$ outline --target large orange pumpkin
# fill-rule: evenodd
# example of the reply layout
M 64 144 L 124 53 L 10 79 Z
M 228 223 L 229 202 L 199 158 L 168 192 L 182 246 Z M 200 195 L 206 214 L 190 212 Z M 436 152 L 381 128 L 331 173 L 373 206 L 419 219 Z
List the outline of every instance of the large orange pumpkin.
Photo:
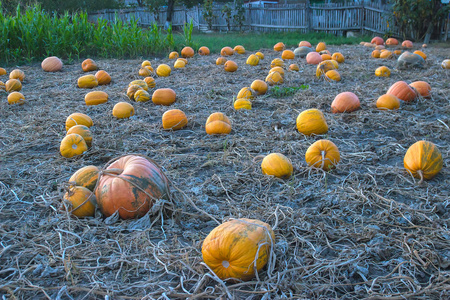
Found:
M 275 235 L 270 225 L 261 221 L 242 218 L 244 219 L 235 219 L 221 224 L 210 232 L 203 242 L 202 249 L 203 260 L 214 273 L 222 280 L 228 279 L 232 281 L 237 280 L 250 280 L 266 265 L 269 259 L 271 251 L 275 244 Z
M 188 46 L 184 47 L 181 51 L 181 56 L 185 58 L 189 58 L 193 57 L 195 53 L 193 49 L 194 48 L 192 48 Z
M 398 40 L 395 38 L 388 38 L 386 41 L 386 45 L 391 46 L 395 46 L 399 44 Z
M 273 48 L 274 50 L 275 51 L 280 52 L 284 50 L 285 48 L 285 44 L 283 42 L 279 42 L 275 44 Z
M 415 91 L 404 81 L 399 81 L 395 83 L 388 89 L 387 94 L 391 94 L 402 100 L 406 102 L 410 102 L 416 99 L 417 95 Z
M 320 168 L 326 171 L 330 170 L 330 169 L 335 167 L 340 160 L 340 154 L 338 149 L 336 145 L 332 142 L 324 139 L 325 140 L 319 140 L 312 144 L 307 150 L 305 154 L 305 159 L 308 165 L 316 168 Z
M 230 56 L 234 54 L 234 50 L 230 47 L 228 46 L 224 47 L 223 47 L 220 52 L 221 56 Z
M 360 108 L 360 103 L 359 99 L 354 93 L 350 92 L 344 92 L 339 94 L 338 94 L 333 101 L 331 105 L 331 110 L 333 113 L 337 113 L 352 112 Z
M 9 77 L 11 79 L 16 79 L 21 81 L 19 82 L 23 82 L 25 77 L 25 75 L 23 71 L 19 69 L 14 69 L 14 70 L 10 72 Z
M 306 56 L 306 61 L 308 64 L 312 64 L 316 65 L 320 63 L 323 60 L 321 56 L 318 52 L 309 52 Z
M 238 69 L 238 65 L 233 61 L 231 60 L 229 60 L 225 62 L 224 67 L 225 71 L 230 72 L 234 72 Z
M 430 84 L 424 81 L 416 81 L 410 84 L 410 86 L 414 88 L 419 95 L 425 98 L 429 98 L 431 96 L 430 94 L 431 88 Z
M 128 155 L 120 158 L 111 163 L 102 173 L 99 179 L 95 193 L 100 211 L 108 218 L 117 211 L 121 219 L 139 218 L 146 214 L 153 205 L 159 199 L 169 199 L 169 182 L 166 176 L 158 165 L 153 161 L 141 156 L 135 155 Z
M 404 166 L 413 176 L 422 179 L 430 179 L 434 177 L 442 168 L 443 164 L 443 160 L 442 155 L 438 148 L 432 142 L 424 141 L 418 141 L 409 147 L 404 157 Z
M 198 51 L 199 55 L 206 56 L 210 54 L 210 51 L 208 47 L 204 46 L 203 46 L 201 47 L 200 47 Z
M 257 79 L 253 81 L 250 87 L 252 89 L 256 92 L 257 95 L 262 95 L 266 93 L 268 89 L 268 87 L 267 83 L 261 80 Z
M 301 112 L 298 116 L 296 120 L 296 125 L 299 132 L 309 136 L 313 134 L 317 135 L 324 134 L 328 131 L 328 126 L 326 122 L 325 118 L 323 114 L 320 110 L 316 109 L 309 109 Z
M 371 44 L 379 45 L 383 45 L 384 43 L 384 42 L 383 38 L 377 36 L 375 37 L 371 40 Z
M 172 104 L 176 101 L 176 95 L 175 91 L 170 88 L 162 88 L 155 90 L 155 91 L 152 96 L 152 100 L 154 104 L 168 106 Z

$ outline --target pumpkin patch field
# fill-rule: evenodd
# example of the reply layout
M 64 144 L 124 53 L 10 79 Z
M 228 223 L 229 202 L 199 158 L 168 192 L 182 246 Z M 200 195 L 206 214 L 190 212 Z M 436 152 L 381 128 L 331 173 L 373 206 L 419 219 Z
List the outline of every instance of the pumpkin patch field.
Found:
M 450 288 L 450 69 L 446 68 L 450 53 L 448 45 L 385 45 L 367 44 L 338 46 L 303 42 L 300 50 L 280 42 L 272 49 L 246 50 L 244 45 L 233 45 L 217 54 L 207 48 L 187 49 L 160 57 L 122 60 L 85 57 L 70 64 L 56 57 L 28 65 L 0 66 L 0 224 L 0 294 L 5 299 L 409 299 L 449 299 Z

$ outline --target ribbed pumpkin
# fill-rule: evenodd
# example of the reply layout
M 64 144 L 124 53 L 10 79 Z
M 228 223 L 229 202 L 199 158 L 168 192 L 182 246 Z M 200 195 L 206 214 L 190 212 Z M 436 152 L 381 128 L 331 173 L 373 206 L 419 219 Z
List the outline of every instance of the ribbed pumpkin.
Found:
M 352 112 L 360 108 L 360 103 L 359 99 L 354 93 L 350 92 L 344 92 L 339 94 L 338 94 L 333 101 L 331 105 L 331 110 L 333 113 L 337 113 Z
M 378 77 L 389 77 L 391 73 L 390 69 L 388 67 L 384 66 L 382 66 L 378 67 L 375 71 L 375 75 Z
M 289 50 L 284 50 L 282 53 L 282 54 L 281 58 L 284 59 L 288 59 L 290 60 L 295 58 L 295 55 L 293 51 Z
M 189 58 L 193 57 L 195 53 L 192 47 L 187 46 L 185 47 L 181 50 L 181 56 L 185 58 Z
M 98 86 L 98 82 L 97 78 L 93 75 L 86 75 L 79 78 L 78 79 L 78 87 L 81 88 L 91 88 L 96 87 Z
M 140 68 L 138 72 L 138 75 L 142 77 L 147 77 L 151 75 L 152 74 L 151 70 L 147 69 L 149 68 L 143 67 L 145 68 Z
M 251 85 L 250 88 L 255 91 L 257 95 L 262 95 L 266 93 L 268 88 L 268 87 L 267 83 L 261 80 L 257 79 L 258 80 L 254 80 Z
M 110 83 L 111 81 L 111 77 L 107 72 L 103 70 L 100 70 L 96 72 L 95 76 L 97 79 L 98 85 L 106 85 Z
M 310 42 L 306 41 L 302 41 L 300 42 L 299 42 L 298 46 L 301 47 L 303 46 L 311 48 L 312 46 Z
M 168 77 L 170 75 L 171 71 L 171 69 L 169 65 L 165 64 L 162 64 L 157 67 L 156 74 L 161 77 Z
M 319 42 L 316 47 L 316 52 L 320 52 L 324 50 L 326 50 L 326 46 L 325 42 Z
M 219 134 L 228 134 L 231 132 L 232 126 L 231 128 L 231 123 L 228 117 L 224 114 L 220 112 L 215 112 L 208 117 L 205 125 L 205 129 L 206 133 L 210 135 Z
M 377 99 L 376 104 L 377 108 L 383 110 L 394 110 L 399 108 L 400 106 L 400 101 L 396 96 L 389 94 L 384 94 Z
M 42 69 L 47 72 L 56 72 L 61 70 L 63 65 L 62 61 L 57 57 L 56 56 L 52 56 L 44 59 L 41 64 Z
M 129 86 L 133 85 L 137 85 L 139 86 L 146 91 L 148 91 L 149 87 L 146 81 L 144 80 L 134 80 L 129 83 Z
M 404 157 L 404 166 L 413 176 L 422 180 L 425 179 L 430 179 L 434 177 L 442 168 L 443 164 L 443 160 L 442 155 L 438 148 L 431 142 L 421 140 L 417 142 L 410 146 L 406 153 Z
M 174 63 L 174 68 L 178 69 L 185 68 L 186 64 L 183 60 L 177 59 Z
M 21 105 L 25 103 L 25 98 L 23 94 L 19 92 L 15 91 L 13 92 L 11 92 L 7 97 L 7 99 L 8 103 L 12 105 L 15 104 Z
M 450 59 L 446 59 L 442 61 L 441 66 L 443 69 L 450 69 Z
M 74 133 L 71 134 L 67 134 L 63 139 L 61 142 L 60 147 L 60 152 L 63 157 L 70 158 L 74 156 L 82 154 L 89 149 L 85 141 L 81 135 Z
M 16 79 L 20 81 L 21 82 L 23 82 L 25 75 L 23 71 L 19 69 L 14 69 L 14 70 L 10 72 L 9 77 L 11 79 Z
M 169 181 L 159 166 L 153 161 L 151 161 L 144 157 L 135 155 L 127 155 L 116 160 L 106 167 L 99 179 L 95 193 L 98 206 L 103 215 L 109 217 L 117 211 L 121 219 L 128 219 L 141 217 L 147 213 L 158 199 L 168 199 L 169 195 Z
M 98 179 L 100 170 L 99 169 L 99 168 L 93 165 L 89 165 L 81 168 L 78 170 L 70 177 L 69 182 L 75 186 L 81 186 L 90 190 L 90 191 L 94 191 L 94 189 Z
M 343 56 L 344 55 L 338 52 L 334 53 L 333 53 L 331 57 L 333 58 L 331 59 L 338 61 L 336 62 L 341 63 L 345 62 L 345 57 Z
M 236 98 L 238 99 L 241 98 L 246 99 L 250 99 L 248 100 L 254 99 L 255 95 L 255 91 L 253 90 L 249 87 L 243 87 L 238 93 Z
M 224 57 L 218 57 L 216 60 L 216 65 L 224 65 L 226 63 L 227 59 Z
M 238 110 L 243 109 L 251 110 L 252 106 L 250 100 L 243 98 L 239 98 L 235 100 L 233 104 L 234 109 Z
M 272 68 L 277 67 L 283 67 L 285 65 L 283 60 L 279 58 L 276 58 L 272 60 L 271 63 L 270 67 Z
M 206 56 L 210 54 L 210 51 L 208 47 L 204 46 L 203 46 L 201 47 L 200 47 L 198 51 L 199 55 Z
M 67 117 L 65 124 L 66 131 L 67 131 L 72 127 L 76 125 L 84 125 L 88 127 L 89 127 L 93 126 L 93 122 L 91 118 L 87 115 L 82 113 L 73 113 Z
M 134 96 L 137 91 L 139 90 L 143 90 L 144 89 L 140 86 L 141 85 L 133 84 L 129 86 L 127 90 L 127 96 L 132 100 L 134 100 Z
M 15 91 L 19 91 L 22 89 L 22 85 L 20 80 L 16 79 L 8 79 L 5 84 L 5 88 L 6 92 L 10 93 L 11 92 Z
M 80 186 L 76 186 L 69 189 L 65 194 L 63 200 L 65 202 L 69 212 L 73 215 L 80 218 L 89 217 L 93 217 L 95 212 L 95 205 L 92 203 L 95 202 L 95 197 L 93 193 L 88 189 L 84 187 Z
M 143 68 L 146 69 L 151 73 L 148 75 L 146 76 L 148 76 L 154 73 L 154 70 L 152 66 L 148 65 Z M 143 71 L 146 73 L 147 73 L 147 71 Z M 145 73 L 141 73 L 143 74 Z M 145 77 L 144 75 L 143 77 Z
M 247 64 L 253 66 L 255 66 L 259 64 L 259 60 L 260 60 L 259 56 L 255 55 L 256 54 L 252 54 L 247 58 L 246 63 Z
M 341 80 L 341 77 L 338 71 L 336 70 L 330 70 L 326 72 L 324 77 L 326 81 L 331 82 L 333 81 L 338 82 Z
M 92 91 L 94 92 L 90 92 L 85 95 L 85 101 L 86 105 L 97 105 L 105 103 L 108 101 L 108 95 L 106 92 L 100 91 Z
M 258 51 L 258 52 L 255 53 L 255 55 L 256 55 L 262 60 L 263 60 L 265 56 L 264 55 L 263 53 Z
M 412 83 L 411 82 L 410 86 L 415 89 L 416 93 L 421 96 L 425 98 L 430 98 L 431 94 L 430 95 L 431 89 L 431 85 L 424 81 L 417 81 Z
M 230 56 L 234 54 L 234 50 L 230 47 L 228 46 L 224 47 L 223 47 L 220 52 L 221 56 Z
M 202 252 L 203 260 L 206 264 L 220 279 L 224 280 L 229 279 L 229 281 L 244 280 L 244 281 L 252 279 L 267 263 L 270 257 L 271 250 L 275 245 L 275 235 L 270 225 L 261 221 L 243 218 L 228 221 L 214 228 L 208 235 L 203 242 L 202 247 Z
M 176 95 L 175 91 L 170 88 L 162 88 L 154 91 L 152 98 L 153 103 L 159 105 L 163 105 L 168 106 L 172 104 L 176 101 Z
M 301 112 L 298 116 L 296 120 L 296 125 L 299 132 L 303 134 L 308 136 L 313 134 L 316 135 L 325 134 L 328 130 L 328 126 L 326 122 L 325 118 L 323 114 L 320 110 L 316 109 L 309 109 Z
M 155 79 L 152 77 L 146 77 L 145 79 L 144 77 L 144 82 L 147 84 L 148 88 L 154 88 L 156 85 Z
M 150 94 L 146 91 L 142 89 L 141 90 L 137 90 L 134 94 L 134 100 L 137 102 L 146 102 L 150 100 Z
M 384 42 L 383 38 L 376 36 L 371 40 L 371 44 L 379 45 L 383 45 L 384 43 Z
M 230 72 L 234 72 L 238 69 L 238 65 L 233 61 L 231 60 L 229 60 L 225 62 L 224 67 L 225 71 Z
M 83 125 L 75 125 L 68 129 L 67 134 L 70 134 L 75 133 L 81 136 L 82 136 L 85 141 L 88 148 L 91 147 L 93 137 L 91 132 L 87 126 Z
M 403 45 L 401 46 L 407 48 L 411 48 L 413 47 L 413 43 L 409 40 L 404 40 L 401 45 Z
M 179 56 L 178 52 L 174 51 L 173 51 L 169 53 L 169 59 L 177 59 Z
M 281 42 L 279 42 L 275 44 L 273 48 L 275 50 L 273 51 L 279 52 L 283 51 L 285 48 L 285 44 Z
M 406 102 L 410 102 L 415 100 L 417 96 L 416 92 L 404 81 L 399 81 L 395 83 L 388 89 L 387 94 L 391 94 L 395 96 L 401 100 Z
M 265 80 L 266 81 L 268 85 L 278 85 L 283 83 L 284 82 L 283 77 L 279 72 L 275 71 L 269 73 Z
M 316 52 L 311 52 L 306 55 L 306 60 L 307 64 L 311 64 L 316 65 L 322 62 L 322 58 L 320 54 Z
M 97 64 L 91 59 L 87 59 L 82 62 L 82 69 L 84 72 L 93 71 L 97 70 L 98 68 Z
M 399 44 L 398 40 L 394 38 L 389 38 L 387 39 L 385 44 L 389 46 L 395 46 Z
M 265 175 L 271 175 L 280 178 L 289 178 L 293 172 L 293 168 L 291 160 L 287 157 L 280 153 L 272 153 L 264 157 L 261 164 L 262 173 Z
M 299 71 L 299 66 L 296 64 L 290 64 L 289 66 L 289 70 L 292 71 Z
M 241 45 L 236 45 L 233 49 L 235 53 L 240 54 L 245 54 L 245 52 L 246 52 L 244 47 Z
M 331 168 L 335 167 L 340 160 L 340 154 L 338 149 L 336 145 L 332 142 L 328 140 L 322 139 L 324 140 L 319 140 L 313 143 L 307 150 L 305 154 L 305 159 L 308 165 L 316 168 L 320 168 L 326 171 L 330 170 Z
M 164 129 L 178 130 L 183 128 L 187 125 L 188 121 L 188 120 L 185 114 L 182 110 L 178 109 L 173 109 L 165 112 L 162 116 L 162 125 Z
M 120 102 L 116 104 L 115 104 L 113 108 L 112 114 L 117 118 L 128 118 L 134 115 L 135 111 L 133 106 L 130 103 L 126 102 Z

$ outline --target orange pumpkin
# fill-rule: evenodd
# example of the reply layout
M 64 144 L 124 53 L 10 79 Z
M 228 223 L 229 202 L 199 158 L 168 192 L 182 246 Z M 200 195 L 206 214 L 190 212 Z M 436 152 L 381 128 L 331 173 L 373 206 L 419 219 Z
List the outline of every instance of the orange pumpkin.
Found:
M 73 113 L 67 117 L 65 124 L 66 131 L 67 131 L 72 127 L 76 125 L 84 125 L 88 127 L 89 127 L 93 126 L 93 122 L 91 118 L 87 115 L 82 113 Z
M 7 73 L 5 69 L 0 67 L 0 76 L 6 75 Z
M 84 152 L 88 150 L 88 147 L 83 137 L 78 134 L 74 133 L 71 133 L 66 135 L 61 142 L 60 147 L 60 152 L 63 157 L 70 158 L 74 156 L 83 154 Z
M 98 180 L 100 171 L 98 167 L 91 165 L 80 168 L 79 170 L 78 170 L 70 177 L 69 182 L 75 186 L 81 186 L 90 190 L 90 191 L 94 191 L 94 189 Z
M 135 111 L 133 106 L 130 103 L 126 102 L 120 102 L 116 104 L 115 104 L 113 108 L 112 114 L 117 118 L 121 119 L 122 118 L 128 118 L 134 115 Z
M 299 42 L 298 46 L 301 47 L 303 46 L 311 48 L 312 46 L 310 42 L 306 41 L 302 41 L 300 42 Z
M 70 134 L 75 133 L 81 136 L 82 136 L 88 147 L 91 147 L 93 137 L 91 132 L 87 126 L 83 125 L 75 125 L 68 129 L 67 134 Z
M 233 48 L 233 49 L 235 53 L 241 54 L 245 54 L 245 52 L 246 52 L 244 47 L 242 45 L 238 45 Z
M 399 108 L 400 106 L 400 101 L 396 96 L 389 94 L 384 94 L 377 99 L 376 104 L 377 108 L 383 110 L 394 110 Z
M 258 52 L 255 53 L 256 57 L 257 56 L 262 60 L 263 60 L 265 56 L 264 55 L 263 53 L 258 51 Z
M 249 87 L 243 87 L 238 93 L 236 98 L 238 99 L 241 98 L 245 99 L 249 99 L 251 100 L 255 98 L 255 91 L 253 90 Z
M 331 57 L 332 59 L 338 61 L 336 62 L 341 63 L 345 62 L 345 57 L 343 56 L 344 55 L 338 52 L 335 53 L 333 53 Z
M 307 150 L 305 154 L 305 159 L 308 165 L 316 168 L 320 168 L 327 171 L 336 166 L 340 160 L 340 154 L 338 149 L 336 145 L 332 142 L 324 139 L 325 140 L 319 140 L 312 144 Z
M 17 92 L 21 90 L 22 88 L 22 84 L 20 80 L 16 79 L 8 79 L 5 84 L 5 88 L 6 92 L 11 93 L 9 92 L 17 91 Z
M 144 77 L 144 82 L 146 83 L 148 88 L 154 88 L 156 85 L 155 79 L 152 77 L 146 77 L 145 79 Z
M 238 69 L 238 65 L 233 61 L 231 60 L 229 60 L 225 62 L 224 67 L 225 71 L 230 72 L 234 72 Z
M 320 110 L 316 109 L 309 109 L 301 112 L 298 116 L 296 120 L 296 125 L 299 132 L 303 134 L 308 136 L 313 134 L 316 135 L 325 134 L 328 130 L 328 126 L 326 122 L 325 118 L 323 114 Z
M 155 90 L 155 91 L 152 96 L 152 100 L 154 104 L 168 106 L 172 104 L 176 101 L 176 95 L 175 91 L 170 88 L 162 88 Z
M 290 64 L 289 66 L 289 70 L 292 71 L 299 71 L 299 66 L 296 64 Z
M 94 92 L 90 92 L 85 95 L 85 101 L 86 105 L 97 105 L 105 103 L 108 101 L 108 95 L 106 92 L 100 91 L 92 91 Z
M 386 41 L 386 45 L 391 46 L 395 46 L 399 44 L 398 40 L 394 38 L 388 38 Z
M 127 96 L 132 100 L 134 100 L 134 96 L 137 91 L 139 90 L 143 90 L 143 89 L 140 85 L 134 84 L 132 84 L 128 87 L 127 92 Z
M 360 103 L 359 99 L 354 93 L 350 92 L 344 92 L 339 94 L 338 94 L 333 101 L 331 105 L 331 110 L 333 113 L 337 113 L 352 112 L 360 108 Z
M 261 80 L 257 79 L 258 80 L 254 80 L 251 85 L 250 88 L 255 91 L 257 95 L 262 95 L 266 93 L 268 88 L 268 87 L 267 83 Z
M 326 50 L 326 46 L 325 42 L 319 42 L 316 47 L 316 52 L 320 52 L 324 50 Z
M 246 64 L 253 66 L 254 66 L 258 65 L 260 60 L 259 56 L 255 55 L 256 54 L 253 54 L 249 55 L 249 56 L 246 61 Z
M 391 94 L 402 100 L 406 102 L 410 102 L 416 99 L 417 95 L 415 91 L 404 81 L 399 81 L 395 83 L 388 89 L 387 94 Z
M 12 92 L 7 96 L 7 100 L 9 104 L 16 104 L 21 105 L 25 103 L 25 98 L 23 94 L 19 92 L 15 91 L 13 92 Z
M 146 81 L 144 80 L 134 80 L 129 83 L 129 86 L 136 85 L 140 86 L 143 90 L 148 91 L 149 87 Z
M 270 225 L 261 221 L 243 218 L 228 221 L 214 228 L 208 235 L 203 242 L 202 247 L 202 252 L 203 260 L 206 264 L 220 279 L 232 281 L 239 280 L 251 280 L 267 263 L 270 256 L 271 250 L 275 245 L 275 235 Z
M 234 54 L 234 50 L 230 47 L 226 46 L 227 47 L 223 47 L 220 52 L 221 56 L 230 56 Z
M 56 56 L 52 56 L 44 59 L 41 64 L 42 69 L 47 72 L 56 72 L 61 70 L 63 65 L 62 61 L 57 57 Z
M 331 82 L 333 81 L 338 82 L 341 80 L 341 77 L 338 71 L 336 70 L 330 70 L 326 72 L 324 77 L 326 81 Z
M 162 64 L 157 67 L 156 74 L 161 77 L 168 77 L 171 73 L 171 69 L 169 65 L 165 64 Z
M 165 112 L 162 116 L 162 124 L 164 129 L 178 130 L 183 128 L 187 125 L 188 121 L 186 116 L 184 112 L 181 110 L 177 109 L 173 109 Z
M 111 78 L 109 74 L 105 71 L 103 70 L 99 70 L 101 71 L 96 72 L 95 76 L 97 79 L 98 85 L 106 85 L 110 83 L 111 82 Z
M 252 106 L 250 100 L 243 98 L 239 98 L 235 100 L 233 104 L 234 109 L 237 110 L 244 109 L 251 110 Z
M 149 160 L 144 157 L 135 155 L 128 155 L 120 158 L 111 163 L 102 173 L 95 192 L 98 206 L 103 215 L 109 217 L 117 211 L 121 219 L 139 218 L 146 214 L 153 205 L 159 199 L 169 199 L 169 181 L 159 166 L 153 161 Z
M 87 59 L 82 62 L 82 69 L 84 72 L 93 71 L 97 70 L 98 68 L 97 64 L 91 59 Z
M 412 53 L 419 55 L 425 60 L 427 59 L 427 55 L 423 52 L 419 50 L 417 50 Z
M 278 85 L 283 83 L 284 81 L 283 76 L 278 71 L 274 71 L 269 73 L 265 80 L 266 81 L 268 85 Z
M 379 45 L 383 45 L 384 43 L 384 42 L 383 38 L 377 36 L 375 37 L 371 40 L 371 44 Z
M 173 51 L 169 53 L 169 59 L 177 59 L 179 56 L 178 52 L 174 51 Z
M 291 160 L 287 157 L 280 153 L 272 153 L 264 157 L 261 164 L 262 173 L 265 175 L 271 175 L 280 178 L 290 178 L 293 172 L 293 168 Z
M 417 81 L 412 83 L 411 82 L 410 86 L 415 89 L 416 93 L 421 96 L 425 98 L 430 98 L 431 96 L 430 92 L 431 90 L 431 85 L 424 81 Z
M 203 46 L 201 47 L 200 47 L 198 51 L 199 55 L 205 56 L 210 54 L 210 51 L 208 47 L 204 46 Z
M 306 56 L 306 60 L 307 64 L 311 64 L 316 65 L 323 61 L 323 60 L 320 54 L 316 52 L 309 52 Z
M 436 145 L 430 142 L 426 141 L 418 141 L 409 147 L 404 157 L 404 166 L 413 176 L 422 180 L 425 179 L 430 179 L 434 177 L 442 168 L 443 164 L 443 160 L 442 155 Z
M 375 71 L 375 75 L 378 77 L 389 77 L 391 73 L 390 69 L 388 67 L 384 66 L 382 66 L 378 67 Z
M 206 133 L 210 135 L 219 134 L 228 134 L 230 133 L 232 128 L 231 123 L 228 117 L 224 114 L 220 112 L 215 112 L 208 117 L 205 126 Z
M 95 205 L 93 204 L 95 201 L 95 197 L 93 193 L 88 189 L 84 187 L 80 186 L 75 186 L 70 189 L 64 196 L 63 200 L 66 204 L 68 210 L 71 214 L 80 218 L 89 217 L 93 217 L 95 213 Z
M 281 58 L 284 59 L 290 59 L 290 60 L 295 58 L 295 55 L 293 51 L 289 50 L 284 50 L 282 53 L 282 54 Z
M 135 92 L 133 97 L 136 102 L 146 102 L 150 100 L 150 94 L 146 91 L 144 89 L 140 89 Z
M 78 79 L 77 83 L 79 88 L 91 88 L 96 87 L 98 86 L 98 82 L 97 78 L 93 75 L 86 75 L 79 78 Z
M 281 42 L 279 42 L 275 44 L 273 48 L 275 50 L 273 51 L 279 52 L 283 51 L 285 48 L 285 44 Z
M 181 56 L 185 58 L 189 58 L 193 57 L 195 53 L 193 49 L 194 48 L 192 48 L 188 46 L 184 47 L 181 51 Z
M 19 82 L 23 82 L 23 81 L 25 77 L 25 75 L 23 71 L 19 69 L 14 69 L 14 70 L 10 72 L 9 77 L 11 79 L 16 79 L 21 81 Z
M 149 69 L 145 67 L 144 68 L 140 68 L 138 72 L 138 75 L 142 77 L 147 77 L 151 75 L 152 73 L 153 72 Z
M 380 54 L 381 54 L 380 50 L 376 50 L 378 49 L 374 50 L 373 50 L 371 54 L 371 57 L 376 58 L 380 58 Z
M 411 48 L 413 47 L 413 43 L 409 40 L 404 40 L 401 45 L 403 46 L 401 47 L 407 48 Z
M 227 59 L 224 57 L 218 57 L 216 60 L 216 65 L 224 65 L 226 63 Z

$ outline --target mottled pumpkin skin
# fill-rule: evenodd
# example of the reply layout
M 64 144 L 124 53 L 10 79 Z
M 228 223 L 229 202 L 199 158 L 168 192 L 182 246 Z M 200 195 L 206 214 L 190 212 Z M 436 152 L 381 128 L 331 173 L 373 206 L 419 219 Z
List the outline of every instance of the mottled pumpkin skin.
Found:
M 322 134 L 328 132 L 328 126 L 326 122 L 325 118 L 323 114 L 320 110 L 316 109 L 309 109 L 301 112 L 298 116 L 296 120 L 296 125 L 299 132 L 309 136 L 313 134 L 317 135 Z
M 97 182 L 99 175 L 99 168 L 93 165 L 89 165 L 81 168 L 78 170 L 70 177 L 69 182 L 72 183 L 76 186 L 81 186 L 93 191 Z
M 262 173 L 265 175 L 272 175 L 279 178 L 288 178 L 292 175 L 293 171 L 293 167 L 291 162 L 289 158 L 280 153 L 272 153 L 266 156 L 265 156 L 261 164 Z
M 107 167 L 106 171 L 101 175 L 95 192 L 98 206 L 103 215 L 107 217 L 118 211 L 120 218 L 125 219 L 137 218 L 141 217 L 147 213 L 157 199 L 167 199 L 169 195 L 169 183 L 167 178 L 160 168 L 154 163 L 141 156 L 129 155 L 120 158 Z
M 319 140 L 312 144 L 307 150 L 305 154 L 305 159 L 309 166 L 312 166 L 317 168 L 321 168 L 326 171 L 327 171 L 334 167 L 340 160 L 340 154 L 338 149 L 336 145 L 332 142 L 328 140 Z
M 270 256 L 271 249 L 275 244 L 275 235 L 269 224 L 258 220 L 246 219 L 244 218 L 228 221 L 218 226 L 210 232 L 203 242 L 202 249 L 203 260 L 214 272 L 222 280 L 229 279 L 231 282 L 237 279 L 242 280 L 250 280 L 266 265 Z
M 64 200 L 68 204 L 68 209 L 71 214 L 80 218 L 86 217 L 90 217 L 94 216 L 95 210 L 95 206 L 92 201 L 93 201 L 95 197 L 92 192 L 88 189 L 84 187 L 80 186 L 75 186 L 68 191 L 64 196 Z
M 426 141 L 419 141 L 410 146 L 404 157 L 404 166 L 413 176 L 417 178 L 421 178 L 420 173 L 422 173 L 423 179 L 432 179 L 442 168 L 443 164 L 443 160 L 442 155 L 436 145 L 430 142 Z

